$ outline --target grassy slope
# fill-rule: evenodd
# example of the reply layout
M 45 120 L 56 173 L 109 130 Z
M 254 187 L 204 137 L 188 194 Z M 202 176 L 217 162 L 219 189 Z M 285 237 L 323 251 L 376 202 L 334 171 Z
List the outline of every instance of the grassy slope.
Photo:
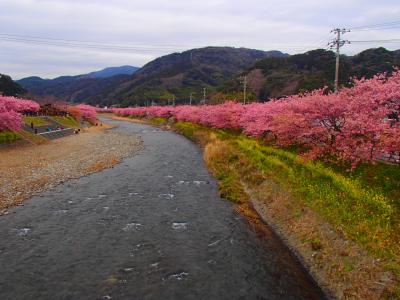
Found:
M 0 144 L 11 142 L 21 139 L 21 138 L 29 141 L 35 144 L 42 144 L 48 140 L 39 135 L 36 135 L 24 130 L 18 132 L 4 131 L 0 132 Z M 70 128 L 80 128 L 79 123 L 72 117 L 64 117 L 56 116 L 52 118 L 60 124 Z M 32 121 L 34 126 L 43 126 L 49 124 L 46 120 L 41 117 L 26 117 L 26 115 L 23 119 L 25 124 L 30 125 Z
M 0 132 L 0 144 L 8 142 L 12 142 L 22 138 L 30 141 L 35 144 L 40 144 L 45 142 L 48 140 L 39 135 L 36 135 L 24 130 L 18 132 L 14 132 L 6 131 Z M 66 127 L 71 128 L 80 128 L 79 124 L 74 118 L 70 116 L 68 117 L 54 116 L 53 119 L 60 124 Z M 30 117 L 24 116 L 23 120 L 25 124 L 30 125 L 32 121 L 35 126 L 43 126 L 49 124 L 46 120 L 41 117 Z
M 302 214 L 303 206 L 310 209 L 325 220 L 337 231 L 367 251 L 370 255 L 383 261 L 384 269 L 392 271 L 400 279 L 400 208 L 397 200 L 400 189 L 400 167 L 380 163 L 361 166 L 350 174 L 342 168 L 335 166 L 328 166 L 320 162 L 307 161 L 292 152 L 267 146 L 256 140 L 233 132 L 211 129 L 189 123 L 179 122 L 174 125 L 178 131 L 194 141 L 202 144 L 205 148 L 205 159 L 210 169 L 220 182 L 220 191 L 222 196 L 238 203 L 245 203 L 250 196 L 248 192 L 249 188 L 256 190 L 266 180 L 271 180 L 290 193 L 298 210 L 295 214 Z M 351 278 L 351 274 L 346 274 L 354 271 L 356 263 L 343 256 L 343 268 L 339 268 L 335 277 Z M 303 243 L 309 243 L 312 250 L 321 250 L 323 237 L 315 235 L 310 239 L 306 234 Z M 397 291 L 386 291 L 387 298 L 399 297 L 398 284 Z M 360 291 L 364 296 L 368 298 L 368 292 Z
M 47 142 L 48 140 L 40 135 L 35 134 L 28 131 L 22 130 L 21 129 L 18 133 L 21 137 L 30 142 L 36 144 L 42 144 Z
M 40 117 L 38 117 L 24 116 L 23 119 L 24 123 L 28 125 L 30 125 L 32 122 L 34 126 L 44 126 L 49 124 L 44 118 Z
M 3 131 L 1 132 L 0 133 L 0 144 L 14 141 L 19 139 L 22 137 L 17 133 L 16 133 L 9 131 Z
M 64 126 L 70 128 L 79 128 L 80 126 L 79 124 L 73 117 L 69 116 L 67 117 L 55 116 L 53 117 L 52 117 L 55 121 Z
M 62 125 L 66 127 L 73 128 L 79 128 L 80 126 L 79 124 L 73 117 L 69 116 L 64 117 L 60 116 L 53 116 L 52 119 Z M 25 116 L 23 119 L 25 124 L 30 125 L 32 121 L 34 125 L 35 126 L 44 126 L 49 124 L 44 118 L 40 117 L 33 117 Z

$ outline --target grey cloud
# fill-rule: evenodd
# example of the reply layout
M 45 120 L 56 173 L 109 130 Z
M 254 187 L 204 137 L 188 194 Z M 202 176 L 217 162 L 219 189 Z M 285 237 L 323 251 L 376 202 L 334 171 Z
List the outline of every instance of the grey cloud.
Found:
M 169 53 L 182 48 L 187 49 L 197 46 L 220 45 L 240 46 L 268 50 L 276 49 L 290 53 L 295 53 L 325 46 L 329 39 L 333 37 L 329 32 L 333 26 L 356 26 L 396 20 L 400 14 L 400 5 L 398 1 L 346 0 L 305 0 L 301 1 L 277 0 L 204 0 L 200 1 L 188 0 L 151 0 L 145 1 L 109 0 L 80 1 L 74 0 L 0 0 L 0 33 L 5 33 L 77 40 L 95 41 L 131 45 L 177 45 L 163 51 L 154 52 L 136 51 L 132 53 L 109 52 L 96 50 L 60 48 L 49 46 L 37 46 L 0 41 L 0 72 L 7 73 L 16 78 L 32 75 L 51 77 L 68 74 L 78 74 L 109 66 L 129 64 L 140 66 L 160 55 Z M 352 33 L 345 36 L 352 39 L 399 38 L 398 30 Z M 367 45 L 363 47 L 351 45 L 343 48 L 345 53 L 354 54 L 366 48 L 379 45 Z M 390 44 L 390 49 L 400 48 L 400 44 Z

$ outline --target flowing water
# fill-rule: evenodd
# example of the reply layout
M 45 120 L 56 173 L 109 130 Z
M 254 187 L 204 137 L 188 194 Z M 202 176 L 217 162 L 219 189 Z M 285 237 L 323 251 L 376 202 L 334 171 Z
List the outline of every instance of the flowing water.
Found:
M 113 168 L 75 180 L 71 180 L 27 201 L 25 206 L 14 208 L 10 214 L 0 217 L 0 300 L 40 299 L 227 299 L 324 299 L 324 295 L 275 236 L 271 234 L 261 238 L 251 230 L 243 217 L 235 213 L 232 203 L 218 197 L 217 184 L 205 168 L 200 149 L 182 136 L 144 125 L 113 121 L 120 126 L 117 130 L 139 135 L 143 140 L 144 148 L 136 155 Z

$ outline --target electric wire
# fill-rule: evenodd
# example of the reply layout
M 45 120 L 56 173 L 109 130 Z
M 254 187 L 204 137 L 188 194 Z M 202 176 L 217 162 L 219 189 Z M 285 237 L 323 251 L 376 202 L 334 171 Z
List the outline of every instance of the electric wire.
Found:
M 372 29 L 378 30 L 381 28 L 385 28 L 396 27 L 400 25 L 400 20 L 395 21 L 389 22 L 375 24 L 360 26 L 352 27 L 348 27 L 351 31 L 366 30 L 374 30 Z

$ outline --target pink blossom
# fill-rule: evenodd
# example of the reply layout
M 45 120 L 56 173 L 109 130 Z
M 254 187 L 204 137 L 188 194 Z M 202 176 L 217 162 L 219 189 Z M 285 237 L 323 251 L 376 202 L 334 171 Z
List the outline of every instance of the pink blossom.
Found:
M 97 114 L 96 112 L 96 108 L 92 106 L 84 104 L 80 104 L 75 106 L 74 107 L 80 111 L 82 117 L 86 118 L 87 119 L 92 122 L 95 122 Z
M 399 120 L 400 104 L 400 71 L 396 70 L 389 78 L 386 74 L 380 74 L 371 79 L 365 79 L 355 80 L 353 88 L 344 88 L 338 93 L 325 94 L 325 90 L 318 90 L 305 94 L 292 96 L 278 100 L 273 99 L 266 103 L 255 103 L 246 105 L 230 102 L 218 105 L 190 106 L 186 105 L 174 107 L 170 106 L 158 106 L 134 108 L 114 109 L 115 113 L 127 116 L 175 117 L 179 121 L 187 121 L 215 128 L 239 129 L 248 135 L 261 138 L 274 138 L 277 145 L 285 146 L 294 145 L 300 145 L 307 150 L 303 153 L 310 158 L 324 157 L 328 156 L 350 161 L 354 164 L 364 161 L 371 161 L 383 153 L 400 151 L 400 124 Z
M 22 123 L 22 113 L 27 112 L 31 112 L 38 111 L 40 107 L 36 102 L 30 100 L 26 100 L 8 96 L 0 96 L 0 130 L 12 130 L 17 131 L 21 129 Z

